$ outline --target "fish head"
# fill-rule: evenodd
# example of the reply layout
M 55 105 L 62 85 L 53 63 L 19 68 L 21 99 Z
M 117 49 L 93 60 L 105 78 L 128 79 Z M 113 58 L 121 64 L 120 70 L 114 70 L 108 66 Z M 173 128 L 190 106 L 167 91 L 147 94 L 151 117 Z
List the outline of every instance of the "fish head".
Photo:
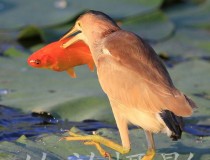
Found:
M 46 68 L 50 69 L 54 64 L 55 62 L 55 58 L 53 56 L 53 50 L 50 51 L 49 48 L 51 47 L 45 47 L 35 52 L 30 56 L 29 57 L 27 60 L 28 65 L 35 68 Z

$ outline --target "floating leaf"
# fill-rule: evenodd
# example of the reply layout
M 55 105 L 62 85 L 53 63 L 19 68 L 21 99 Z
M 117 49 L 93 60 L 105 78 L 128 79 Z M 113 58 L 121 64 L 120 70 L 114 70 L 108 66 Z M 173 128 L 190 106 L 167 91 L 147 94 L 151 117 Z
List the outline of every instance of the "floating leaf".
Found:
M 96 74 L 89 71 L 87 66 L 82 66 L 75 69 L 78 74 L 78 78 L 72 80 L 66 72 L 61 73 L 57 73 L 52 71 L 47 70 L 35 69 L 30 67 L 26 64 L 27 54 L 23 57 L 9 58 L 0 58 L 0 68 L 5 68 L 0 71 L 0 88 L 6 88 L 14 91 L 9 94 L 5 95 L 1 98 L 1 104 L 14 107 L 26 111 L 35 111 L 39 112 L 42 111 L 46 111 L 51 112 L 63 118 L 67 118 L 71 120 L 77 120 L 79 121 L 90 118 L 94 119 L 103 120 L 110 119 L 108 120 L 113 121 L 113 117 L 109 103 L 106 97 L 101 88 L 97 79 Z
M 23 27 L 29 25 L 35 25 L 40 27 L 44 27 L 53 26 L 58 24 L 62 24 L 70 20 L 84 11 L 90 9 L 102 11 L 106 13 L 115 18 L 121 18 L 138 14 L 149 12 L 156 9 L 162 4 L 162 0 L 149 0 L 151 1 L 143 0 L 135 0 L 131 1 L 125 0 L 102 0 L 99 2 L 96 0 L 91 0 L 87 1 L 83 0 L 71 0 L 67 1 L 67 7 L 62 9 L 56 7 L 54 1 L 50 0 L 44 0 L 46 1 L 38 0 L 34 1 L 22 0 L 17 1 L 15 0 L 2 0 L 0 3 L 1 7 L 0 12 L 1 12 L 0 19 L 0 29 L 15 29 Z
M 157 53 L 158 52 L 165 52 L 169 55 L 177 55 L 185 57 L 195 57 L 210 56 L 209 48 L 206 44 L 210 44 L 210 33 L 204 30 L 194 29 L 179 29 L 175 32 L 174 36 L 170 38 L 166 41 L 160 42 L 154 45 L 153 46 Z
M 28 26 L 24 28 L 21 30 L 20 31 L 17 37 L 18 40 L 29 40 L 33 42 L 35 42 L 35 39 L 38 38 L 43 42 L 47 42 L 48 43 L 53 41 L 57 41 L 61 36 L 65 34 L 68 29 L 69 31 L 69 27 L 70 29 L 72 25 L 68 24 L 68 25 L 59 26 L 59 27 L 44 28 L 40 28 L 36 26 Z
M 18 36 L 18 39 L 28 38 L 38 36 L 42 37 L 42 34 L 43 36 L 42 29 L 41 31 L 38 27 L 34 26 L 27 26 L 27 27 L 21 30 Z
M 205 2 L 199 5 L 188 5 L 176 7 L 174 7 L 171 9 L 167 10 L 167 14 L 176 25 L 180 27 L 191 27 L 209 29 L 210 27 L 210 1 L 206 0 Z
M 4 51 L 3 55 L 5 56 L 12 57 L 16 57 L 25 56 L 26 54 L 20 51 L 15 48 L 11 48 L 7 49 L 6 51 Z
M 15 29 L 27 26 L 28 25 L 35 25 L 41 27 L 45 27 L 54 25 L 59 24 L 65 22 L 69 20 L 78 14 L 78 12 L 71 8 L 59 9 L 54 6 L 54 1 L 50 0 L 40 1 L 42 0 L 33 1 L 21 0 L 17 1 L 13 0 L 2 0 L 0 3 L 2 7 L 1 8 L 0 13 L 1 11 L 0 20 L 0 28 L 3 29 Z
M 204 97 L 199 97 L 195 95 L 201 93 L 207 93 L 205 94 L 210 95 L 210 86 L 209 84 L 210 74 L 208 74 L 210 69 L 210 65 L 208 62 L 201 60 L 191 60 L 177 65 L 173 68 L 169 70 L 176 87 L 182 91 L 186 94 L 193 98 L 193 99 L 196 103 L 198 107 L 196 111 L 196 116 L 209 116 L 210 110 L 209 100 L 208 99 Z
M 59 141 L 63 136 L 67 136 L 67 134 L 63 135 L 44 135 L 38 138 L 33 141 L 29 139 L 24 140 L 24 142 L 0 142 L 0 157 L 2 154 L 4 158 L 11 157 L 14 159 L 25 159 L 30 156 L 32 160 L 33 159 L 41 159 L 44 155 L 49 160 L 66 159 L 74 156 L 81 157 L 93 156 L 99 158 L 101 156 L 94 146 L 88 146 L 83 144 L 83 142 L 75 141 L 64 141 L 66 140 Z M 182 138 L 183 139 L 177 142 L 174 142 L 169 138 L 165 135 L 161 134 L 157 134 L 155 137 L 157 152 L 155 159 L 158 160 L 163 160 L 163 156 L 169 157 L 174 156 L 174 153 L 177 153 L 179 159 L 188 159 L 191 155 L 194 159 L 205 160 L 210 155 L 209 148 L 210 148 L 209 139 L 208 137 L 204 138 L 199 141 L 194 137 L 187 134 L 183 134 Z M 117 153 L 113 150 L 103 146 L 104 149 L 111 154 L 113 159 L 128 159 L 132 156 L 133 158 L 145 153 L 147 149 L 146 144 L 147 146 L 146 138 L 144 134 L 143 130 L 137 129 L 132 129 L 134 130 L 129 130 L 131 142 L 131 150 L 128 154 L 122 155 Z M 121 143 L 119 134 L 116 130 L 106 129 L 101 129 L 97 131 L 97 132 L 119 144 Z M 201 143 L 203 145 L 197 145 Z
M 169 36 L 173 33 L 174 27 L 172 23 L 168 20 L 167 16 L 165 16 L 163 12 L 159 10 L 143 15 L 134 17 L 135 18 L 128 18 L 128 19 L 123 21 L 122 24 L 122 28 L 133 32 L 146 39 L 158 41 L 168 37 Z
M 97 0 L 89 0 L 88 2 L 83 0 L 78 0 L 74 1 L 75 8 L 76 7 L 78 7 L 79 10 L 87 10 L 91 9 L 92 10 L 96 10 L 101 11 L 109 15 L 113 18 L 118 18 L 116 19 L 123 18 L 133 16 L 139 14 L 147 13 L 152 11 L 160 7 L 163 2 L 163 0 L 149 0 L 151 1 L 143 0 L 131 0 L 133 1 L 125 0 L 101 0 L 99 4 L 99 1 Z

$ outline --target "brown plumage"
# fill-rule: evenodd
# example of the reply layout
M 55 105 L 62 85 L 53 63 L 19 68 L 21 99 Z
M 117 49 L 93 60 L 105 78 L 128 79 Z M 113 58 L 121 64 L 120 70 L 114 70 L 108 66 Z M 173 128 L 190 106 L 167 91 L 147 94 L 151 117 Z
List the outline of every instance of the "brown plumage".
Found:
M 174 87 L 173 83 L 165 67 L 156 53 L 147 43 L 138 36 L 133 33 L 123 30 L 109 17 L 103 13 L 96 11 L 89 11 L 81 16 L 77 21 L 73 29 L 63 37 L 65 38 L 76 31 L 81 31 L 77 35 L 68 42 L 63 45 L 64 49 L 78 40 L 83 40 L 90 48 L 97 70 L 98 78 L 102 88 L 109 98 L 113 112 L 121 137 L 123 148 L 130 149 L 130 141 L 129 141 L 127 125 L 130 123 L 142 127 L 145 131 L 148 143 L 148 151 L 146 155 L 143 159 L 145 160 L 154 158 L 155 152 L 155 147 L 152 135 L 152 133 L 165 132 L 175 140 L 180 138 L 183 124 L 182 117 L 192 116 L 193 110 L 196 106 L 194 102 L 180 91 Z
M 105 49 L 109 51 L 111 55 L 103 54 L 98 57 L 98 72 L 99 80 L 102 86 L 103 90 L 107 93 L 108 97 L 111 97 L 121 103 L 127 106 L 137 108 L 142 111 L 148 111 L 156 113 L 166 109 L 171 111 L 179 116 L 190 116 L 192 113 L 192 108 L 189 103 L 184 94 L 179 91 L 175 88 L 167 71 L 159 58 L 152 48 L 148 45 L 136 35 L 122 30 L 120 30 L 113 33 L 109 36 L 103 42 L 102 50 Z M 113 74 L 110 78 L 110 73 Z

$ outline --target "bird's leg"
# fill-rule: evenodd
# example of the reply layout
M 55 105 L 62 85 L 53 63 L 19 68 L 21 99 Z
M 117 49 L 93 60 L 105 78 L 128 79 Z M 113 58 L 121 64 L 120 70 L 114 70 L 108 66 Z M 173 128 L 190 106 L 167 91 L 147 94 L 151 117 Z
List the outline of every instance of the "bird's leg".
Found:
M 117 107 L 118 105 L 119 104 L 114 101 L 110 100 L 112 108 L 114 115 L 119 131 L 122 142 L 122 145 L 120 145 L 108 139 L 96 134 L 90 135 L 79 135 L 72 132 L 69 132 L 70 136 L 63 138 L 64 139 L 68 141 L 86 141 L 85 144 L 88 145 L 95 145 L 98 150 L 103 157 L 110 157 L 110 155 L 100 146 L 101 144 L 106 146 L 122 154 L 125 154 L 129 152 L 130 150 L 130 142 L 129 138 L 127 122 L 125 118 L 119 114 L 118 107 Z
M 120 105 L 119 103 L 114 100 L 110 98 L 110 102 L 114 116 L 120 135 L 120 137 L 122 142 L 121 151 L 126 150 L 126 152 L 124 154 L 128 153 L 130 150 L 130 142 L 128 130 L 128 123 L 126 119 L 121 115 L 119 111 Z M 118 151 L 121 153 L 123 152 Z
M 101 136 L 96 134 L 90 135 L 81 135 L 71 132 L 68 133 L 71 135 L 63 138 L 62 139 L 69 141 L 85 141 L 84 145 L 95 145 L 97 149 L 98 149 L 100 153 L 103 157 L 107 157 L 109 158 L 111 157 L 109 153 L 104 150 L 100 145 L 102 144 L 106 146 L 115 150 L 116 151 L 121 153 L 122 154 L 128 153 L 130 149 L 124 148 L 120 145 L 106 138 L 102 137 Z
M 151 132 L 147 131 L 145 131 L 145 133 L 148 145 L 148 149 L 145 156 L 140 160 L 153 160 L 155 156 L 155 147 L 153 135 Z

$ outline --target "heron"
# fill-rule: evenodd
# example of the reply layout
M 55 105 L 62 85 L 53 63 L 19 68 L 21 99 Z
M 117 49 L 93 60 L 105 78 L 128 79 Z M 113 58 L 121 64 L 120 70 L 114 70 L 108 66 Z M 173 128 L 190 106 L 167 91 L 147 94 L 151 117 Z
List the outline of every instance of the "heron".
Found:
M 131 149 L 128 126 L 130 123 L 140 127 L 144 130 L 148 146 L 146 153 L 142 160 L 152 160 L 155 156 L 155 144 L 153 136 L 154 133 L 165 133 L 174 140 L 180 139 L 183 129 L 183 117 L 187 117 L 191 116 L 196 105 L 191 99 L 175 87 L 165 66 L 153 48 L 144 40 L 139 36 L 134 33 L 121 29 L 113 19 L 104 13 L 99 11 L 90 10 L 79 16 L 74 25 L 61 39 L 62 40 L 72 35 L 76 35 L 68 41 L 63 43 L 62 47 L 66 48 L 78 41 L 81 40 L 89 46 L 97 71 L 98 79 L 103 91 L 105 92 L 109 100 L 119 132 L 122 144 L 118 144 L 108 139 L 98 135 L 93 135 L 83 136 L 70 132 L 70 136 L 64 138 L 70 141 L 77 140 L 86 141 L 85 143 L 89 145 L 95 145 L 96 147 L 103 156 L 111 156 L 100 146 L 102 144 L 124 154 L 128 153 Z

